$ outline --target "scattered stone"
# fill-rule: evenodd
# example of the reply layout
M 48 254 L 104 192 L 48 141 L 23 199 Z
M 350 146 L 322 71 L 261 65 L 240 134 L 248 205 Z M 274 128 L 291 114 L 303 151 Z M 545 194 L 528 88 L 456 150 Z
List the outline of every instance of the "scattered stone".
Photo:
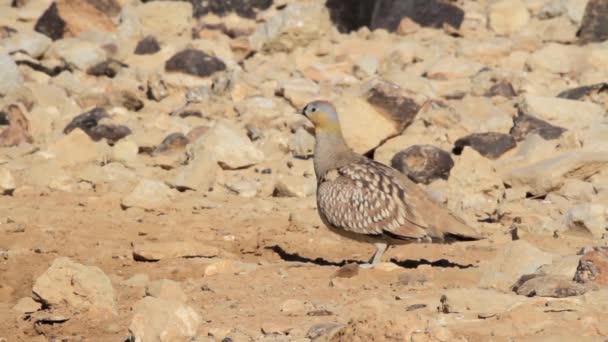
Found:
M 85 71 L 94 66 L 104 62 L 107 58 L 107 54 L 105 50 L 96 44 L 80 38 L 66 38 L 55 41 L 44 56 L 47 58 L 53 58 L 64 61 L 69 67 L 80 70 Z
M 11 193 L 15 188 L 16 187 L 14 178 L 9 170 L 3 167 L 0 167 L 0 195 Z
M 292 328 L 289 326 L 282 324 L 278 322 L 274 322 L 270 321 L 272 322 L 267 322 L 263 323 L 261 328 L 261 332 L 266 335 L 286 335 Z
M 202 51 L 193 49 L 186 49 L 172 56 L 165 64 L 165 70 L 168 72 L 179 72 L 200 77 L 208 77 L 219 71 L 225 70 L 226 66 L 223 61 Z
M 30 123 L 25 114 L 26 110 L 22 105 L 11 104 L 6 108 L 5 117 L 8 121 L 8 127 L 0 132 L 0 147 L 8 147 L 17 146 L 23 143 L 33 143 L 33 138 L 30 132 Z
M 279 83 L 277 89 L 276 93 L 289 101 L 293 107 L 299 110 L 305 105 L 319 96 L 320 88 L 316 83 L 310 80 L 301 78 L 291 78 Z
M 313 340 L 314 340 L 326 335 L 330 335 L 330 332 L 337 329 L 342 327 L 343 325 L 335 323 L 321 323 L 311 326 L 305 336 Z
M 548 297 L 561 298 L 581 295 L 588 291 L 586 287 L 573 281 L 571 277 L 560 275 L 550 275 L 534 274 L 532 275 L 523 275 L 513 286 L 513 291 L 520 295 L 531 297 Z
M 587 3 L 581 25 L 577 35 L 581 41 L 586 43 L 595 42 L 601 42 L 608 39 L 608 5 L 605 1 L 599 0 L 589 0 Z
M 113 288 L 110 279 L 106 276 L 102 270 L 95 266 L 87 266 L 77 263 L 66 257 L 61 257 L 54 260 L 49 269 L 36 279 L 32 290 L 35 296 L 36 300 L 52 307 L 60 306 L 65 304 L 72 309 L 77 310 L 97 310 L 116 314 L 116 306 Z
M 35 301 L 30 297 L 26 297 L 22 298 L 14 305 L 12 309 L 18 312 L 23 314 L 27 314 L 35 312 L 41 309 L 41 304 Z
M 428 184 L 437 179 L 448 179 L 451 170 L 455 163 L 448 152 L 431 145 L 413 145 L 395 154 L 391 161 L 391 166 L 405 174 L 412 180 L 417 183 Z
M 63 38 L 64 33 L 66 25 L 66 22 L 59 16 L 57 4 L 55 1 L 49 7 L 42 15 L 38 20 L 35 25 L 35 31 L 43 34 L 54 40 Z
M 133 307 L 134 314 L 129 329 L 129 341 L 154 342 L 185 341 L 190 341 L 195 337 L 201 321 L 199 314 L 192 308 L 178 301 L 151 297 L 145 297 L 136 303 Z
M 20 72 L 16 64 L 13 60 L 8 54 L 0 52 L 0 73 L 2 76 L 2 82 L 0 82 L 0 96 L 5 96 L 10 93 L 21 87 L 24 81 L 23 77 Z
M 579 264 L 575 273 L 574 280 L 580 283 L 593 283 L 604 286 L 608 286 L 608 249 L 604 248 L 596 248 L 586 252 L 580 260 Z
M 304 177 L 294 176 L 286 175 L 288 176 L 283 176 L 277 179 L 273 193 L 273 196 L 278 197 L 297 197 L 302 198 L 310 196 L 314 194 L 316 190 L 316 181 L 311 177 Z
M 608 83 L 598 83 L 593 85 L 582 86 L 566 90 L 559 93 L 557 97 L 566 99 L 575 100 L 580 100 L 593 95 L 597 95 L 607 91 L 608 89 Z
M 154 54 L 160 50 L 160 44 L 154 36 L 148 35 L 142 39 L 138 42 L 134 51 L 135 55 L 145 55 Z
M 504 80 L 502 80 L 497 82 L 490 87 L 484 95 L 490 97 L 497 96 L 501 96 L 507 98 L 511 98 L 516 96 L 517 94 L 511 83 Z
M 301 301 L 296 299 L 288 299 L 281 304 L 281 309 L 280 307 L 281 312 L 287 315 L 293 316 L 302 314 L 306 311 L 306 307 L 304 302 Z
M 498 34 L 503 35 L 508 35 L 517 32 L 526 26 L 531 18 L 525 3 L 521 0 L 501 0 L 491 4 L 489 10 L 489 21 L 491 29 Z
M 143 243 L 136 243 L 133 247 L 133 258 L 137 261 L 158 261 L 163 259 L 182 258 L 190 258 L 199 257 L 208 258 L 216 256 L 219 254 L 219 250 L 215 247 L 196 242 L 147 242 Z
M 540 266 L 552 263 L 553 256 L 549 253 L 543 252 L 524 240 L 517 240 L 508 243 L 505 247 L 501 248 L 499 253 L 494 259 L 487 262 L 482 268 L 482 274 L 480 284 L 483 287 L 488 287 L 506 290 L 510 288 L 522 275 L 534 273 Z
M 154 281 L 150 283 L 146 286 L 146 295 L 161 299 L 170 300 L 168 301 L 186 302 L 188 298 L 182 289 L 180 283 L 167 279 L 159 279 L 161 280 Z
M 537 271 L 536 274 L 549 275 L 563 276 L 569 279 L 573 279 L 575 273 L 581 257 L 578 255 L 568 255 L 560 258 L 554 259 L 553 263 L 541 266 Z
M 546 71 L 558 74 L 568 73 L 576 71 L 587 57 L 579 47 L 555 43 L 549 43 L 540 49 L 535 51 L 527 60 L 526 63 L 527 67 L 534 71 Z
M 525 95 L 519 105 L 519 109 L 522 114 L 530 115 L 556 124 L 563 127 L 574 128 L 581 128 L 590 126 L 601 121 L 607 111 L 600 105 L 589 102 L 578 101 L 559 98 L 530 95 Z
M 183 151 L 188 143 L 190 142 L 190 139 L 183 134 L 178 132 L 168 134 L 163 140 L 154 150 L 153 154 L 160 154 L 177 151 Z
M 18 33 L 5 40 L 0 41 L 0 50 L 10 53 L 25 52 L 31 57 L 36 58 L 41 58 L 53 41 L 46 36 L 36 32 L 30 32 L 28 33 Z
M 251 198 L 256 196 L 258 192 L 259 188 L 258 184 L 254 182 L 246 180 L 240 180 L 224 184 L 225 188 L 241 197 L 247 198 Z
M 523 302 L 521 297 L 513 294 L 501 293 L 493 290 L 485 289 L 471 289 L 464 288 L 460 289 L 451 289 L 444 291 L 440 302 L 439 311 L 443 313 L 462 313 L 460 314 L 471 313 L 475 314 L 484 313 L 500 313 L 509 311 Z
M 209 191 L 214 186 L 218 172 L 220 168 L 217 161 L 213 156 L 206 153 L 197 153 L 192 160 L 190 160 L 186 166 L 181 168 L 175 179 L 173 184 L 180 189 L 188 189 L 202 191 Z
M 36 23 L 35 30 L 55 40 L 65 37 L 75 37 L 85 31 L 113 32 L 116 28 L 111 18 L 105 13 L 93 5 L 94 1 L 66 0 L 57 0 L 46 10 Z
M 268 8 L 273 4 L 273 0 L 245 1 L 246 2 L 238 1 L 210 0 L 199 4 L 195 2 L 194 9 L 194 16 L 198 18 L 209 13 L 213 13 L 223 17 L 233 12 L 242 17 L 251 19 L 255 19 L 257 13 Z
M 491 159 L 495 159 L 498 158 L 506 152 L 514 148 L 516 145 L 514 138 L 510 135 L 493 132 L 488 132 L 484 133 L 474 133 L 459 139 L 455 142 L 454 153 L 459 155 L 465 146 L 469 146 L 478 152 L 482 155 Z
M 118 61 L 110 59 L 97 64 L 92 66 L 86 70 L 87 74 L 94 76 L 106 76 L 110 78 L 114 78 L 118 74 L 122 68 L 126 67 L 127 65 Z
M 532 116 L 521 113 L 513 118 L 513 126 L 509 132 L 516 141 L 522 141 L 530 134 L 536 134 L 547 140 L 551 140 L 559 138 L 566 129 L 558 126 L 556 126 Z
M 142 179 L 131 192 L 121 200 L 121 207 L 126 208 L 135 207 L 150 210 L 156 209 L 170 205 L 175 196 L 174 192 L 163 182 L 158 180 Z
M 353 263 L 349 263 L 341 267 L 332 274 L 332 278 L 336 277 L 341 278 L 351 278 L 357 276 L 359 273 L 359 268 L 358 264 Z
M 480 64 L 461 57 L 446 57 L 442 59 L 439 59 L 436 63 L 432 64 L 426 72 L 426 77 L 430 79 L 443 81 L 456 79 L 469 78 L 475 75 L 485 67 Z
M 136 159 L 139 151 L 139 146 L 135 142 L 128 140 L 120 140 L 113 146 L 112 153 L 112 158 L 117 161 L 130 162 Z
M 205 268 L 204 275 L 205 277 L 221 274 L 236 274 L 249 272 L 257 269 L 257 264 L 240 262 L 231 260 L 224 260 L 216 262 L 210 264 Z

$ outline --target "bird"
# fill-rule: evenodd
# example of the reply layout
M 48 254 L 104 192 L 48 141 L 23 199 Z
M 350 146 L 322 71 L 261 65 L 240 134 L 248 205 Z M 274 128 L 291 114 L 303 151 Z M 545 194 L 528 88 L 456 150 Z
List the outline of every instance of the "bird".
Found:
M 337 111 L 331 103 L 323 100 L 316 100 L 305 105 L 299 113 L 305 116 L 314 126 L 315 142 L 313 161 L 317 184 L 316 200 L 318 213 L 322 221 L 331 231 L 350 239 L 371 243 L 375 246 L 375 251 L 368 263 L 358 264 L 362 268 L 373 268 L 381 261 L 384 253 L 389 245 L 399 245 L 417 242 L 436 243 L 449 243 L 457 241 L 469 241 L 481 239 L 481 234 L 432 198 L 427 192 L 399 171 L 355 152 L 349 147 L 343 135 Z

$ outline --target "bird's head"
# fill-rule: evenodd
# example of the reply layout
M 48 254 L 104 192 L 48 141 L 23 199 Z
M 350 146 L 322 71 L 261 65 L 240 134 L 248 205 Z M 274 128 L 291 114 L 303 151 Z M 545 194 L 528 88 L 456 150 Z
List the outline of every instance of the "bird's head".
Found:
M 333 105 L 326 101 L 317 100 L 309 103 L 302 109 L 301 114 L 307 117 L 308 120 L 311 121 L 315 128 L 315 131 L 319 132 L 319 131 L 323 132 L 341 134 L 340 125 L 337 112 Z

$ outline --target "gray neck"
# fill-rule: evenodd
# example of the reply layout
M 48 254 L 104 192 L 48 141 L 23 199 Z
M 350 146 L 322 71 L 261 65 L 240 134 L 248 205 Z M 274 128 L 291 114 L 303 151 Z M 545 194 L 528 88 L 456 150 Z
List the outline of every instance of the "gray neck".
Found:
M 342 135 L 332 133 L 330 134 L 316 131 L 316 139 L 314 155 L 314 167 L 317 180 L 324 176 L 326 172 L 344 165 L 347 161 L 349 156 L 353 154 L 352 150 L 347 145 Z

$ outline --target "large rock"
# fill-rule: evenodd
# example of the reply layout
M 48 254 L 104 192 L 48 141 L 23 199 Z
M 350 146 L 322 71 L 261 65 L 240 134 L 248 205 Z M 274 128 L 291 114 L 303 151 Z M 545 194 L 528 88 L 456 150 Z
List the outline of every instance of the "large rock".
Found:
M 428 184 L 437 179 L 448 179 L 449 175 L 454 163 L 449 153 L 431 145 L 413 145 L 395 154 L 391 160 L 391 166 L 405 174 L 416 183 Z
M 584 64 L 584 60 L 586 57 L 585 52 L 579 47 L 554 43 L 550 43 L 530 55 L 526 62 L 527 66 L 534 71 L 547 71 L 558 74 L 568 73 L 578 71 Z
M 498 158 L 503 154 L 512 149 L 516 146 L 514 138 L 510 135 L 494 132 L 486 132 L 484 133 L 474 133 L 459 139 L 454 144 L 454 150 L 458 155 L 465 146 L 469 146 L 485 157 L 492 159 Z
M 164 182 L 158 180 L 146 179 L 142 179 L 131 192 L 120 201 L 123 208 L 135 207 L 149 210 L 161 208 L 169 205 L 175 196 L 174 191 L 167 186 Z
M 65 304 L 71 309 L 80 311 L 86 310 L 106 312 L 116 314 L 116 308 L 114 291 L 110 280 L 101 269 L 95 266 L 87 266 L 77 263 L 66 257 L 61 257 L 54 260 L 50 268 L 37 278 L 35 282 L 32 290 L 37 299 L 45 304 L 53 307 Z
M 180 170 L 173 183 L 176 187 L 202 191 L 207 191 L 213 188 L 216 180 L 217 174 L 220 168 L 216 159 L 212 154 L 201 152 L 195 155 L 192 160 L 189 160 L 187 165 L 180 168 Z
M 165 64 L 165 70 L 169 72 L 179 72 L 200 77 L 208 77 L 219 71 L 225 70 L 226 66 L 223 61 L 202 51 L 194 49 L 186 49 L 172 56 Z
M 587 288 L 584 286 L 573 281 L 571 277 L 560 275 L 536 275 L 524 275 L 517 284 L 514 285 L 513 289 L 517 294 L 529 297 L 537 296 L 538 297 L 550 297 L 561 298 L 581 295 L 587 292 Z
M 55 40 L 65 37 L 74 37 L 85 31 L 112 32 L 116 29 L 115 25 L 109 15 L 95 6 L 99 1 L 67 0 L 57 0 L 51 4 L 49 8 L 45 11 L 35 24 L 35 30 Z M 114 1 L 109 1 L 106 3 L 111 3 Z
M 85 71 L 92 67 L 106 61 L 106 51 L 99 46 L 91 42 L 78 38 L 66 38 L 54 42 L 45 55 L 47 58 L 54 58 L 65 61 L 70 66 L 80 70 Z
M 132 342 L 177 342 L 181 341 L 185 342 L 190 341 L 194 338 L 201 322 L 200 316 L 195 310 L 179 301 L 150 297 L 145 297 L 135 304 L 133 308 L 134 314 L 133 318 L 129 327 L 129 336 L 128 340 Z
M 509 243 L 501 248 L 498 255 L 493 259 L 488 261 L 481 266 L 482 274 L 480 282 L 480 286 L 485 287 L 495 288 L 503 290 L 509 290 L 522 275 L 534 273 L 540 266 L 552 263 L 553 255 L 540 250 L 524 240 L 517 240 Z
M 608 2 L 601 0 L 589 0 L 585 9 L 584 15 L 578 34 L 579 38 L 584 42 L 600 42 L 608 39 Z
M 266 52 L 287 52 L 299 47 L 304 47 L 324 34 L 331 26 L 328 10 L 322 2 L 295 2 L 287 5 L 287 7 L 270 18 L 264 23 L 258 26 L 258 29 L 249 37 L 249 41 L 252 47 L 256 50 L 262 50 Z
M 530 115 L 549 122 L 569 129 L 591 127 L 595 124 L 604 120 L 606 113 L 606 109 L 596 103 L 571 100 L 554 97 L 550 97 L 531 95 L 525 95 L 521 100 L 519 104 L 519 109 L 522 114 Z
M 505 35 L 509 35 L 518 31 L 527 25 L 530 19 L 530 15 L 525 3 L 521 0 L 501 0 L 491 4 L 489 10 L 489 23 L 492 30 L 498 34 Z
M 93 142 L 86 133 L 79 129 L 75 129 L 65 136 L 49 145 L 48 150 L 61 165 L 70 166 L 95 161 L 101 161 L 106 159 L 110 151 L 108 145 L 102 142 Z
M 584 283 L 593 283 L 608 287 L 608 249 L 604 248 L 594 248 L 583 255 L 579 262 L 574 279 L 579 282 Z
M 24 32 L 13 35 L 9 38 L 0 41 L 0 52 L 8 53 L 22 51 L 26 52 L 30 56 L 34 58 L 40 58 L 47 50 L 51 44 L 51 39 L 44 35 L 36 32 Z
M 450 289 L 442 292 L 442 297 L 441 304 L 439 309 L 444 313 L 456 313 L 465 314 L 469 313 L 478 314 L 495 314 L 509 311 L 523 302 L 522 298 L 512 294 L 507 294 L 487 289 L 464 289 Z
M 238 169 L 247 167 L 258 163 L 264 160 L 264 153 L 256 148 L 243 132 L 240 131 L 227 122 L 222 121 L 217 123 L 197 140 L 190 148 L 190 154 L 197 158 L 198 154 L 202 156 L 207 155 L 218 163 L 224 169 Z
M 134 23 L 128 23 L 132 25 L 141 25 L 141 33 L 146 35 L 151 34 L 160 37 L 171 37 L 171 38 L 185 34 L 189 35 L 193 25 L 192 14 L 193 14 L 192 5 L 189 1 L 149 1 L 130 9 L 129 14 L 123 10 L 123 20 L 129 16 L 127 15 L 133 13 L 133 19 Z M 128 22 L 123 21 L 123 26 Z
M 0 82 L 0 96 L 5 96 L 21 87 L 24 81 L 23 77 L 18 69 L 16 64 L 10 56 L 6 53 L 0 52 L 0 73 L 2 76 L 2 82 Z
M 600 239 L 608 234 L 608 207 L 602 204 L 596 203 L 585 203 L 574 206 L 565 213 L 565 221 L 569 229 L 574 232 L 581 233 L 585 235 L 590 235 L 595 238 Z
M 401 132 L 413 122 L 421 107 L 419 103 L 426 100 L 425 96 L 420 96 L 416 99 L 412 99 L 412 94 L 405 91 L 397 85 L 386 81 L 373 81 L 365 85 L 366 89 L 364 95 L 368 103 L 372 105 L 378 112 L 378 113 L 392 121 L 396 127 L 397 131 Z
M 193 257 L 213 257 L 219 255 L 219 250 L 215 247 L 192 241 L 186 242 L 150 242 L 138 243 L 133 246 L 133 256 L 136 261 L 158 261 L 163 259 Z
M 503 175 L 504 182 L 514 187 L 523 187 L 529 192 L 536 195 L 545 194 L 553 190 L 559 189 L 567 179 L 585 179 L 608 167 L 608 154 L 601 152 L 568 152 L 553 158 L 539 161 L 528 165 L 507 170 Z
M 536 134 L 546 140 L 558 139 L 566 129 L 558 126 L 553 125 L 545 121 L 530 115 L 519 113 L 520 114 L 513 118 L 513 126 L 509 132 L 516 141 L 522 141 L 530 134 Z

